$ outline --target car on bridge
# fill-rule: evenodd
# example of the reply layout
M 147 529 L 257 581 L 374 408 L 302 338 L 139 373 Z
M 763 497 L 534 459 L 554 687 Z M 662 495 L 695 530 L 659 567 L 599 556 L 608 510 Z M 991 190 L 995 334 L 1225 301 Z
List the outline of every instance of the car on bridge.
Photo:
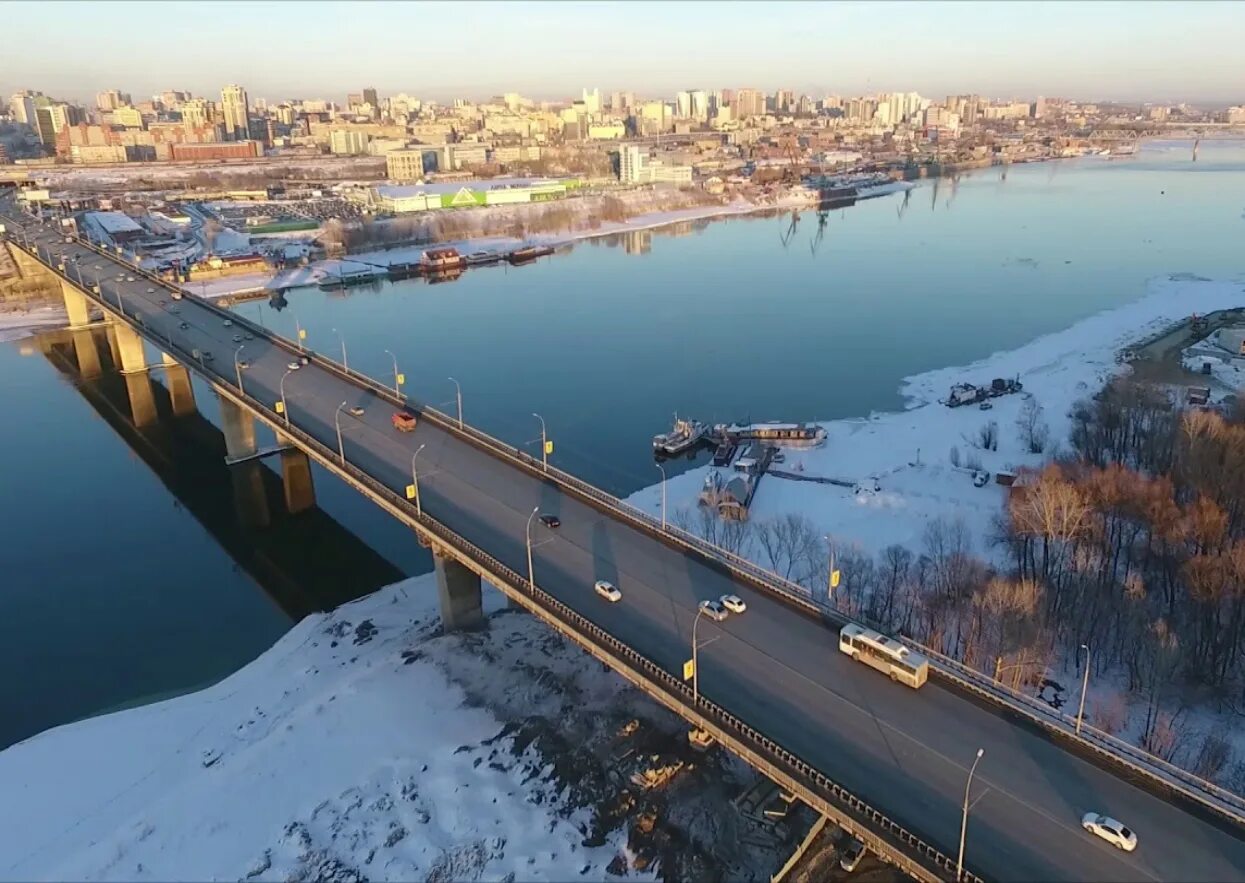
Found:
M 348 409 L 348 413 L 352 416 L 357 417 L 362 417 L 365 412 L 364 408 L 357 406 L 353 406 Z
M 543 514 L 538 518 L 545 526 L 552 529 L 560 526 L 561 522 L 558 516 L 550 514 Z
M 1136 849 L 1138 841 L 1135 833 L 1118 821 L 1110 817 L 1095 813 L 1086 813 L 1082 820 L 1082 825 L 1085 830 L 1099 837 L 1118 848 L 1127 852 L 1131 852 Z
M 394 413 L 392 417 L 392 423 L 395 429 L 402 432 L 412 432 L 416 426 L 416 418 L 412 415 L 406 412 L 399 411 Z
M 737 614 L 741 614 L 745 612 L 747 608 L 746 603 L 736 595 L 730 594 L 721 596 L 720 601 L 723 606 L 728 610 Z
M 595 592 L 599 595 L 612 603 L 616 603 L 622 599 L 622 593 L 611 583 L 604 580 L 597 580 L 594 585 Z
M 720 622 L 728 618 L 729 614 L 722 602 L 718 600 L 704 600 L 699 603 L 699 610 L 707 616 L 715 621 Z

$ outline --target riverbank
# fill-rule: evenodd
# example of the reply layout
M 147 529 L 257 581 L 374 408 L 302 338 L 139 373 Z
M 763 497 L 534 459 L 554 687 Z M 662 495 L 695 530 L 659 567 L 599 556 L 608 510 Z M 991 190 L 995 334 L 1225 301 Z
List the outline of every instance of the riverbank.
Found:
M 735 810 L 730 801 L 755 775 L 728 756 L 693 754 L 682 723 L 537 620 L 508 609 L 498 592 L 484 591 L 488 628 L 476 633 L 443 634 L 437 616 L 435 577 L 430 574 L 401 582 L 334 611 L 306 618 L 258 659 L 216 685 L 192 694 L 55 728 L 0 753 L 0 879 L 153 880 L 229 879 L 428 880 L 714 879 L 766 880 L 782 862 L 790 846 Z M 630 779 L 650 756 L 682 763 L 675 778 L 636 801 Z M 791 840 L 800 837 L 812 817 L 792 817 Z
M 919 551 L 928 525 L 938 520 L 962 520 L 973 552 L 994 559 L 1001 551 L 991 545 L 992 522 L 1003 506 L 1006 489 L 992 481 L 984 487 L 973 486 L 974 472 L 985 470 L 993 475 L 1042 464 L 1054 447 L 1064 445 L 1071 429 L 1070 410 L 1078 400 L 1090 397 L 1111 377 L 1129 369 L 1116 358 L 1121 350 L 1194 312 L 1202 314 L 1245 304 L 1245 289 L 1239 281 L 1210 281 L 1178 275 L 1151 280 L 1141 300 L 1082 320 L 1062 331 L 1042 336 L 1014 350 L 998 353 L 972 363 L 933 370 L 905 378 L 901 387 L 906 410 L 824 422 L 828 440 L 816 449 L 786 451 L 782 471 L 808 477 L 834 478 L 839 484 L 764 477 L 751 507 L 751 520 L 762 522 L 797 512 L 810 520 L 818 536 L 831 535 L 838 546 L 875 554 L 894 544 Z M 668 514 L 695 522 L 698 496 L 713 466 L 700 466 L 665 482 Z M 950 408 L 943 404 L 953 383 L 989 384 L 995 378 L 1020 378 L 1023 392 L 990 399 L 991 409 L 982 411 L 976 404 Z M 654 515 L 660 515 L 661 485 L 639 491 L 627 501 Z M 1022 417 L 1032 409 L 1047 439 L 1040 451 L 1033 451 Z M 783 418 L 782 414 L 765 414 L 758 418 Z

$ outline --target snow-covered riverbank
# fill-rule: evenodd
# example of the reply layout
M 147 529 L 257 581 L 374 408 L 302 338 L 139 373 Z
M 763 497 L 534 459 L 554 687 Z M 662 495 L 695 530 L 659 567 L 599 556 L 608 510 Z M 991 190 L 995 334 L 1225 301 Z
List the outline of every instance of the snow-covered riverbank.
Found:
M 1152 280 L 1142 299 L 1091 317 L 1011 351 L 997 353 L 968 365 L 937 369 L 907 378 L 901 387 L 909 407 L 903 411 L 824 423 L 829 436 L 823 446 L 809 451 L 787 451 L 780 470 L 804 477 L 833 478 L 849 486 L 770 476 L 761 480 L 750 514 L 756 522 L 796 512 L 808 518 L 820 534 L 829 534 L 840 545 L 875 553 L 894 543 L 919 551 L 926 525 L 936 519 L 962 518 L 980 555 L 994 554 L 987 544 L 993 519 L 1001 510 L 1005 490 L 992 482 L 983 487 L 973 486 L 973 472 L 979 468 L 994 473 L 1042 463 L 1054 443 L 1063 444 L 1070 430 L 1069 411 L 1074 403 L 1095 393 L 1109 376 L 1124 369 L 1116 360 L 1118 350 L 1188 315 L 1245 304 L 1245 289 L 1239 281 L 1209 281 L 1177 276 Z M 971 405 L 949 408 L 940 403 L 953 383 L 989 384 L 993 378 L 1020 378 L 1024 393 L 992 398 L 990 411 Z M 666 485 L 668 514 L 696 511 L 697 497 L 712 466 L 702 466 L 670 479 Z M 1018 422 L 1030 401 L 1040 409 L 1038 420 L 1047 426 L 1049 441 L 1046 452 L 1032 453 Z M 654 515 L 660 514 L 660 485 L 637 492 L 628 501 Z M 997 428 L 997 448 L 982 446 L 982 434 L 993 423 Z
M 198 693 L 57 728 L 0 752 L 0 880 L 362 879 L 603 879 L 607 865 L 627 869 L 626 830 L 606 834 L 600 846 L 585 846 L 593 814 L 569 804 L 532 745 L 512 751 L 514 738 L 485 706 L 500 690 L 540 711 L 549 686 L 505 665 L 468 667 L 459 636 L 440 636 L 432 575 L 406 581 L 328 614 L 306 618 L 259 659 L 220 683 Z M 592 666 L 597 676 L 584 703 L 612 701 L 622 682 Z M 513 614 L 514 629 L 543 629 L 535 619 Z M 493 608 L 502 605 L 498 594 L 487 593 Z M 496 633 L 515 643 L 512 629 Z

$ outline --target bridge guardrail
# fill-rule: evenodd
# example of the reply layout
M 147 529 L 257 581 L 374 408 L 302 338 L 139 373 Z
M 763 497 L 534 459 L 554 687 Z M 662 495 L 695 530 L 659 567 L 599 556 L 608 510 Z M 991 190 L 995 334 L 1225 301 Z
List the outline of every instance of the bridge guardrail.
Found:
M 432 407 L 413 402 L 373 379 L 312 350 L 307 350 L 287 338 L 187 291 L 185 296 L 283 346 L 289 353 L 307 356 L 322 367 L 368 389 L 398 407 L 410 407 L 431 418 L 443 430 L 469 440 L 535 476 L 548 478 L 603 506 L 644 531 L 696 553 L 744 577 L 755 588 L 785 600 L 812 615 L 829 618 L 841 625 L 850 620 L 845 614 L 814 601 L 807 589 L 677 527 L 662 527 L 656 519 L 621 500 L 553 466 L 543 467 L 538 461 L 469 424 L 458 425 L 458 421 Z M 1094 756 L 1126 768 L 1165 789 L 1176 791 L 1236 824 L 1245 826 L 1245 799 L 1147 752 L 1091 727 L 1082 727 L 1079 735 L 1068 718 L 1038 700 L 997 684 L 991 678 L 915 641 L 904 639 L 909 645 L 930 658 L 935 675 L 969 693 L 1022 716 L 1043 729 L 1073 743 Z M 97 252 L 130 268 L 107 250 L 88 243 Z

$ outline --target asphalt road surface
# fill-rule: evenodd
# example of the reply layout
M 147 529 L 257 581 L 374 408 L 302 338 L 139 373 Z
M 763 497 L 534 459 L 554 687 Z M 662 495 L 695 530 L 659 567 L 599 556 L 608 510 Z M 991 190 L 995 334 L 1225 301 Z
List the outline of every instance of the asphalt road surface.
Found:
M 719 624 L 702 617 L 699 625 L 700 653 L 700 692 L 953 857 L 957 854 L 965 780 L 978 747 L 985 750 L 973 783 L 965 866 L 988 880 L 1245 880 L 1245 841 L 1233 832 L 1151 795 L 930 680 L 921 690 L 907 689 L 837 651 L 837 633 L 682 553 L 422 421 L 412 434 L 391 428 L 392 405 L 314 365 L 290 371 L 291 353 L 259 337 L 245 341 L 243 383 L 250 396 L 275 404 L 283 374 L 289 419 L 331 449 L 337 449 L 336 419 L 347 459 L 399 493 L 411 482 L 411 456 L 423 444 L 417 463 L 423 511 L 520 573 L 527 572 L 525 530 L 534 507 L 562 519 L 556 530 L 532 521 L 535 581 L 546 591 L 671 672 L 679 673 L 690 652 L 692 626 L 699 600 L 737 593 L 749 608 Z M 39 244 L 77 258 L 84 283 L 99 282 L 106 297 L 121 288 L 127 313 L 141 315 L 147 327 L 191 349 L 214 353 L 206 368 L 227 383 L 235 383 L 236 328 L 226 328 L 217 315 L 191 300 L 172 301 L 163 287 L 149 295 L 150 280 L 118 283 L 119 266 L 49 233 Z M 1105 812 L 1134 829 L 1140 841 L 1136 852 L 1127 854 L 1081 830 L 1080 819 L 1086 811 Z M 611 605 L 591 590 L 596 579 L 608 579 L 622 590 L 622 601 Z M 362 417 L 350 416 L 342 406 L 364 408 Z

